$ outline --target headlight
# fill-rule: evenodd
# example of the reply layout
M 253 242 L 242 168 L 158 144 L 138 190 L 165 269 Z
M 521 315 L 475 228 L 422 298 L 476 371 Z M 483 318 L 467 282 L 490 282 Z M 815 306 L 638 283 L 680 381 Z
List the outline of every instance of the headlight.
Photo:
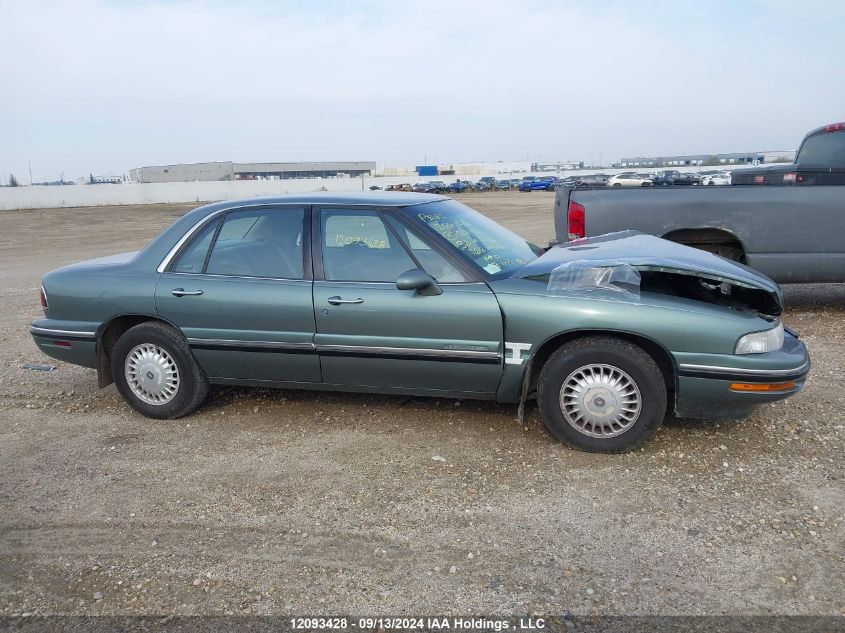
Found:
M 777 327 L 765 331 L 750 333 L 741 337 L 736 344 L 735 354 L 756 354 L 780 350 L 783 346 L 784 340 L 784 331 L 783 324 L 779 323 Z

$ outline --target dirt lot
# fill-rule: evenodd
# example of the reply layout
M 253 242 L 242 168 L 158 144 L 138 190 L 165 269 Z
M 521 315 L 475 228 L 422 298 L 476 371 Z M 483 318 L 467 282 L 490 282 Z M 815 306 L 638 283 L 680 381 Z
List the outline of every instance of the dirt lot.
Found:
M 545 432 L 534 409 L 525 428 L 515 422 L 515 407 L 487 403 L 309 392 L 217 389 L 198 414 L 170 423 L 142 418 L 124 405 L 113 387 L 98 391 L 94 371 L 61 364 L 51 373 L 22 370 L 25 362 L 46 362 L 27 335 L 28 322 L 41 314 L 36 292 L 41 274 L 61 264 L 140 247 L 193 204 L 0 212 L 0 614 L 315 613 L 490 613 L 845 614 L 845 541 L 842 451 L 845 426 L 845 286 L 787 288 L 787 322 L 801 333 L 813 355 L 814 369 L 802 394 L 762 409 L 741 423 L 670 421 L 643 450 L 619 457 L 578 453 L 555 443 Z M 490 193 L 465 196 L 469 203 L 538 243 L 552 238 L 551 194 Z

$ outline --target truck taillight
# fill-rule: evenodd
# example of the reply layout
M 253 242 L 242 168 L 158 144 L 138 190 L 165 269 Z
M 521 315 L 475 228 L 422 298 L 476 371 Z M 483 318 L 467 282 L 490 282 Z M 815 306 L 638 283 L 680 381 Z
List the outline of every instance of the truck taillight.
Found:
M 795 184 L 797 179 L 797 173 L 795 172 L 783 173 L 783 184 Z
M 845 122 L 839 122 L 841 123 L 836 123 L 828 125 L 824 128 L 824 132 L 829 132 L 840 131 L 845 130 Z
M 40 303 L 43 309 L 47 311 L 48 305 L 46 295 L 43 288 L 44 287 L 40 288 Z
M 568 206 L 567 218 L 568 230 L 568 240 L 579 239 L 585 237 L 585 210 L 584 206 L 576 202 L 570 200 Z
M 762 175 L 756 175 L 753 180 L 753 184 L 765 184 L 765 177 Z

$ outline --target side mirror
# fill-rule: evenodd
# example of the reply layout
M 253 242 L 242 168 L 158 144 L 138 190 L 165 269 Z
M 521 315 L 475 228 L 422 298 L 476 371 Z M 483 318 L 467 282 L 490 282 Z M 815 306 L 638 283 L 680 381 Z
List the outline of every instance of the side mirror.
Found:
M 395 286 L 400 290 L 415 290 L 420 296 L 434 296 L 442 294 L 442 290 L 437 283 L 436 280 L 421 269 L 412 269 L 403 273 L 398 279 Z

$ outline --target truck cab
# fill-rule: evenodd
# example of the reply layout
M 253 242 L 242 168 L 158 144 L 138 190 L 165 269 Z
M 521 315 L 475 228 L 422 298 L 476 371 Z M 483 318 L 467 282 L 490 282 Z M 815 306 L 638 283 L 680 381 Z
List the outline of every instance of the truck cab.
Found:
M 808 133 L 802 141 L 794 163 L 735 170 L 732 175 L 732 185 L 845 185 L 845 121 L 820 127 Z

